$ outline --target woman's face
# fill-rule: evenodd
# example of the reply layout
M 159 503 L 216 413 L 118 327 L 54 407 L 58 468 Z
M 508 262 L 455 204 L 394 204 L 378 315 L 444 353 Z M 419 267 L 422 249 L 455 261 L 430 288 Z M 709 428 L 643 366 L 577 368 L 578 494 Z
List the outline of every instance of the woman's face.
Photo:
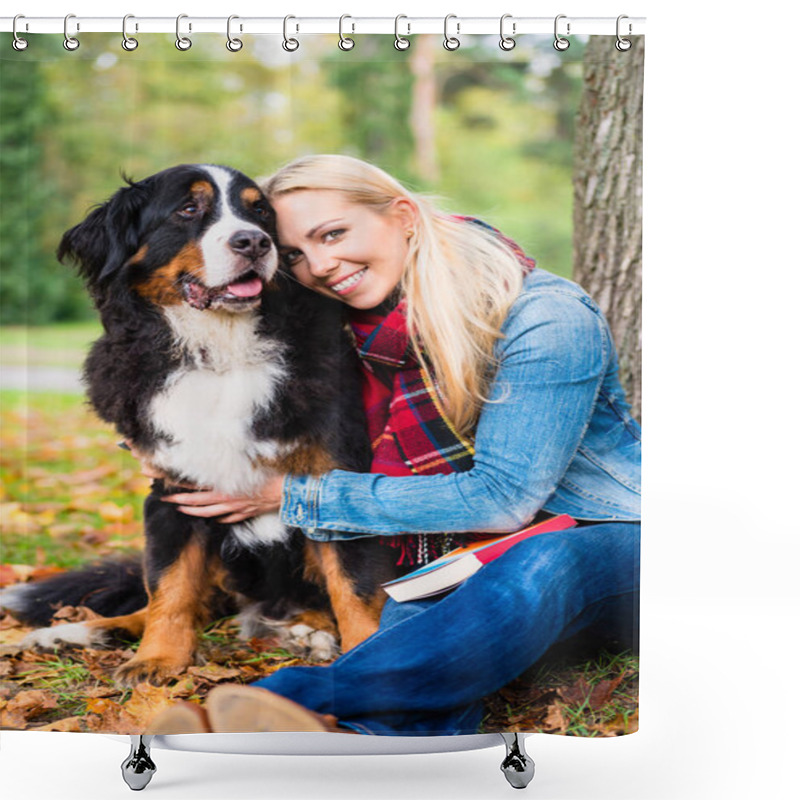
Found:
M 397 198 L 384 213 L 379 213 L 366 206 L 350 202 L 343 193 L 333 190 L 302 190 L 281 195 L 271 201 L 277 216 L 277 233 L 283 260 L 301 283 L 318 292 L 338 299 L 352 307 L 363 310 L 376 307 L 389 297 L 401 279 L 408 250 L 408 239 L 416 217 L 414 205 L 405 198 Z

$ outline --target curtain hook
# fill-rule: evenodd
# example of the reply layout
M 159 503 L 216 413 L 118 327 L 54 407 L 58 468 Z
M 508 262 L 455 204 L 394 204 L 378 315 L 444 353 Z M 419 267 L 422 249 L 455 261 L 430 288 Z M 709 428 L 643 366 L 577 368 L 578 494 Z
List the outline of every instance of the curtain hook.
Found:
M 64 25 L 64 40 L 63 45 L 66 50 L 71 51 L 77 50 L 80 45 L 80 43 L 78 39 L 69 35 L 68 28 L 69 20 L 76 18 L 76 14 L 69 14 L 65 16 Z M 76 32 L 79 31 L 79 24 L 76 23 Z
M 26 18 L 22 14 L 14 16 L 13 20 L 12 29 L 13 37 L 12 46 L 17 51 L 24 51 L 28 46 L 28 41 L 18 35 L 17 28 L 18 20 Z M 27 29 L 27 23 L 26 25 L 26 31 Z
M 445 17 L 444 24 L 444 38 L 443 45 L 446 50 L 453 51 L 457 50 L 460 46 L 460 40 L 455 36 L 451 37 L 448 33 L 449 21 L 452 19 L 458 19 L 455 14 L 449 14 Z M 456 34 L 460 33 L 460 23 L 456 21 Z
M 571 43 L 565 38 L 561 37 L 558 30 L 559 20 L 567 18 L 568 15 L 560 14 L 555 17 L 554 30 L 554 37 L 555 35 L 553 46 L 557 51 L 562 52 L 568 49 Z M 567 35 L 570 35 L 570 23 L 567 21 Z
M 180 28 L 181 20 L 188 18 L 188 14 L 179 14 L 176 19 L 176 38 L 175 45 L 178 50 L 185 51 L 191 48 L 192 42 L 190 38 L 182 36 Z M 189 25 L 189 32 L 191 32 L 191 22 Z
M 410 46 L 410 40 L 399 35 L 399 21 L 402 19 L 408 19 L 407 15 L 398 15 L 395 19 L 395 38 L 394 47 L 399 51 L 407 50 Z M 408 31 L 407 33 L 410 35 L 410 23 L 407 23 Z
M 616 49 L 621 52 L 629 50 L 632 46 L 631 40 L 626 38 L 622 38 L 620 32 L 621 26 L 621 22 L 624 18 L 626 20 L 630 18 L 625 15 L 621 15 L 617 18 L 616 27 L 616 34 L 617 40 L 615 44 Z M 629 36 L 630 35 L 632 28 L 629 22 L 628 29 Z
M 123 49 L 129 52 L 135 50 L 138 46 L 138 39 L 128 36 L 127 31 L 127 23 L 129 19 L 135 19 L 134 15 L 128 14 L 123 17 L 122 28 L 122 35 L 123 37 L 121 45 Z M 135 28 L 138 32 L 138 23 Z
M 288 52 L 294 52 L 299 48 L 300 44 L 298 39 L 288 37 L 288 26 L 289 20 L 293 20 L 297 18 L 291 15 L 284 16 L 283 27 L 283 37 L 282 48 Z
M 227 27 L 227 38 L 226 47 L 231 52 L 239 52 L 243 47 L 243 43 L 241 39 L 237 38 L 232 38 L 231 33 L 231 25 L 232 21 L 240 18 L 235 15 L 228 16 Z M 241 32 L 241 25 L 240 30 Z
M 515 40 L 513 37 L 516 33 L 516 23 L 512 21 L 512 36 L 506 36 L 504 32 L 504 28 L 505 20 L 512 19 L 512 14 L 504 14 L 500 20 L 500 40 L 499 45 L 502 50 L 507 51 L 513 50 L 516 44 Z
M 349 37 L 344 37 L 343 32 L 343 24 L 345 19 L 353 20 L 350 15 L 345 14 L 340 17 L 339 24 L 339 41 L 338 45 L 341 50 L 346 51 L 352 50 L 355 44 L 353 39 Z M 355 30 L 355 24 L 351 22 L 353 33 Z

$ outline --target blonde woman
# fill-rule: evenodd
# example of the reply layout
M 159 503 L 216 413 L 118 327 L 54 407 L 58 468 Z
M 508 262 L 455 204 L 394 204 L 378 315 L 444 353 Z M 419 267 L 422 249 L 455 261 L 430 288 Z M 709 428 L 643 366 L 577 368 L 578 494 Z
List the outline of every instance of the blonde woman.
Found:
M 597 306 L 577 285 L 538 268 L 514 243 L 477 219 L 447 215 L 373 165 L 350 157 L 324 155 L 299 159 L 272 176 L 263 187 L 277 214 L 278 238 L 284 266 L 300 284 L 344 302 L 362 364 L 363 394 L 374 454 L 371 474 L 334 471 L 321 476 L 281 475 L 267 481 L 257 497 L 231 497 L 204 491 L 169 497 L 186 514 L 232 522 L 279 510 L 283 521 L 319 541 L 376 534 L 396 550 L 398 563 L 413 568 L 468 540 L 520 529 L 534 520 L 565 512 L 580 522 L 576 528 L 537 536 L 519 543 L 447 595 L 406 603 L 386 602 L 379 631 L 328 666 L 284 668 L 250 687 L 221 687 L 210 694 L 197 730 L 342 730 L 382 734 L 448 734 L 477 732 L 482 716 L 482 700 L 534 664 L 552 645 L 586 629 L 635 631 L 638 594 L 640 429 L 631 416 L 617 377 L 617 359 L 607 323 Z M 171 732 L 184 723 L 179 708 L 155 723 L 157 731 Z

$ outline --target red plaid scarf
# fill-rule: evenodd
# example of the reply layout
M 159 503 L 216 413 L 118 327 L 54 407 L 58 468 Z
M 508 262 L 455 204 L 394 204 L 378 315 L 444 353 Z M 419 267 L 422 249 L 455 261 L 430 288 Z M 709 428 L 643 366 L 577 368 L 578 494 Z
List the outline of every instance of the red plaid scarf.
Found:
M 362 393 L 373 452 L 371 472 L 395 476 L 442 474 L 468 471 L 473 465 L 473 437 L 459 434 L 444 413 L 436 386 L 427 376 L 416 356 L 406 326 L 406 300 L 402 301 L 385 316 L 373 312 L 349 310 L 349 321 L 357 344 L 363 375 Z M 400 549 L 398 564 L 409 566 L 427 562 L 458 546 L 487 536 L 484 532 L 461 534 L 410 534 L 380 539 L 388 545 Z M 492 231 L 513 250 L 526 273 L 535 268 L 535 261 L 525 255 L 518 245 L 481 221 L 467 217 L 456 217 L 461 220 L 481 225 Z

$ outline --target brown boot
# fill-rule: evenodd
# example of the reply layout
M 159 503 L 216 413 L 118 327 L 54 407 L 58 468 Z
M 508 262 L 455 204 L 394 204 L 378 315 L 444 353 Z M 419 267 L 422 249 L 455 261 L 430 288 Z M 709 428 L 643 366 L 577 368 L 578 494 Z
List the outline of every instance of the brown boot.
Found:
M 320 715 L 282 696 L 261 688 L 231 684 L 227 684 L 214 688 L 209 694 L 203 707 L 186 701 L 177 703 L 159 714 L 150 722 L 146 734 L 163 734 L 265 732 L 294 732 L 303 731 L 355 733 L 348 729 L 338 727 L 336 718 L 332 715 Z
M 306 731 L 327 732 L 342 731 L 335 725 L 335 719 L 328 714 L 324 717 L 282 696 L 261 688 L 231 684 L 215 687 L 208 695 L 205 707 L 213 731 L 230 733 L 263 731 L 284 732 Z
M 205 709 L 197 704 L 184 701 L 175 704 L 159 714 L 150 723 L 145 734 L 157 734 L 164 735 L 198 733 L 210 733 L 212 729 Z

